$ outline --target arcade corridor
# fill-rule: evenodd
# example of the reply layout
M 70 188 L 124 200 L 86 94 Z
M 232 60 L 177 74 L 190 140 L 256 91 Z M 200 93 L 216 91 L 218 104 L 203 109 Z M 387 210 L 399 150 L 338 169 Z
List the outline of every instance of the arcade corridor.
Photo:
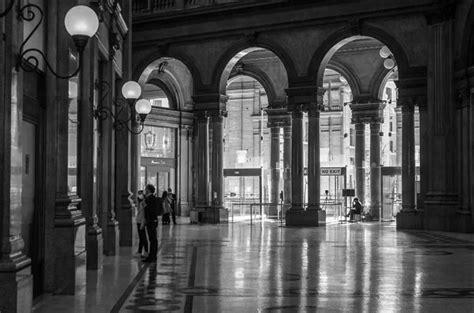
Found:
M 87 272 L 87 288 L 84 284 L 75 296 L 54 296 L 46 299 L 36 307 L 35 313 L 78 312 L 193 312 L 197 313 L 218 312 L 456 312 L 472 312 L 474 308 L 473 267 L 474 235 L 419 231 L 396 232 L 394 223 L 333 224 L 318 228 L 285 228 L 271 222 L 251 226 L 247 223 L 240 223 L 202 226 L 183 224 L 159 229 L 160 249 L 157 265 L 144 266 L 131 256 L 132 248 L 121 248 L 120 256 L 106 257 L 103 270 Z

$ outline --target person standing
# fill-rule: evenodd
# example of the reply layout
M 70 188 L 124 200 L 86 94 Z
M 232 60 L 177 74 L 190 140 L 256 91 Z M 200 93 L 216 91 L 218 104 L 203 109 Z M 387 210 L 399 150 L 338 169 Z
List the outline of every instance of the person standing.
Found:
M 142 190 L 138 190 L 138 208 L 136 218 L 137 227 L 139 238 L 139 245 L 137 254 L 142 257 L 148 257 L 148 243 L 145 226 L 146 225 L 145 220 L 145 214 L 144 210 L 145 206 L 145 198 Z
M 173 224 L 177 225 L 176 220 L 176 199 L 177 199 L 175 194 L 173 193 L 171 188 L 168 188 L 168 197 L 170 201 L 171 210 L 171 214 L 173 222 Z
M 170 220 L 171 206 L 167 191 L 164 191 L 162 195 L 161 202 L 162 200 L 163 212 L 162 223 L 163 225 L 170 224 Z
M 147 258 L 142 261 L 147 262 L 155 262 L 157 259 L 157 252 L 158 248 L 157 235 L 158 220 L 157 199 L 154 194 L 155 192 L 155 188 L 152 184 L 147 184 L 145 188 L 145 205 L 144 209 L 145 219 L 146 228 L 150 244 L 149 254 Z

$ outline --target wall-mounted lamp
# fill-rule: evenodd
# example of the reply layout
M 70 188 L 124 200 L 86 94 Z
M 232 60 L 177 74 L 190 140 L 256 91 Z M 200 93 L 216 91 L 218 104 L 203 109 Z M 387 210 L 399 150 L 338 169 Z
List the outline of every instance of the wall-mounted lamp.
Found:
M 17 15 L 19 20 L 30 22 L 35 20 L 38 14 L 38 20 L 31 31 L 21 45 L 17 61 L 17 68 L 21 67 L 25 71 L 29 72 L 38 69 L 39 61 L 35 54 L 39 54 L 43 59 L 47 67 L 55 77 L 62 79 L 68 79 L 77 75 L 82 67 L 82 53 L 90 38 L 97 32 L 99 25 L 99 21 L 97 15 L 92 9 L 87 6 L 81 5 L 74 6 L 66 13 L 64 22 L 66 30 L 71 36 L 74 42 L 79 55 L 79 64 L 76 70 L 71 75 L 62 75 L 55 72 L 44 53 L 40 50 L 36 48 L 31 48 L 25 49 L 26 45 L 33 35 L 38 29 L 43 21 L 44 15 L 42 8 L 35 4 L 29 3 L 18 9 Z M 14 0 L 12 0 L 7 8 L 7 11 L 0 14 L 0 17 L 6 15 L 13 7 Z M 27 62 L 22 62 L 25 57 Z
M 96 108 L 92 108 L 96 119 L 105 120 L 110 116 L 112 118 L 115 129 L 125 129 L 132 134 L 140 134 L 144 128 L 144 122 L 151 109 L 151 104 L 149 100 L 145 99 L 139 99 L 142 92 L 141 86 L 136 81 L 129 81 L 123 84 L 122 89 L 122 94 L 123 98 L 116 98 L 112 100 L 113 105 L 117 108 L 115 113 L 109 108 L 104 106 L 103 103 L 110 92 L 110 84 L 105 81 L 96 81 L 96 89 L 101 89 L 102 95 L 99 104 Z M 135 122 L 140 125 L 137 131 L 129 127 L 129 122 Z M 124 119 L 119 118 L 120 114 L 128 107 L 128 117 Z M 132 114 L 134 109 L 137 114 Z M 135 121 L 132 120 L 135 116 Z

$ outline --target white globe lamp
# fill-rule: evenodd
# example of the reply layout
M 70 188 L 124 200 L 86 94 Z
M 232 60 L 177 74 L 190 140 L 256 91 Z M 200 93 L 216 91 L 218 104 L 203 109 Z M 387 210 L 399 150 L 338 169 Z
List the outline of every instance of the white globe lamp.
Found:
M 135 105 L 135 109 L 138 114 L 140 116 L 140 120 L 142 124 L 146 118 L 146 117 L 151 111 L 151 106 L 152 108 L 150 101 L 145 99 L 141 99 L 137 101 Z
M 99 20 L 97 15 L 90 7 L 83 5 L 78 5 L 71 8 L 66 14 L 64 22 L 66 30 L 72 37 L 75 43 L 77 50 L 81 53 L 86 45 L 89 39 L 96 34 L 99 26 Z

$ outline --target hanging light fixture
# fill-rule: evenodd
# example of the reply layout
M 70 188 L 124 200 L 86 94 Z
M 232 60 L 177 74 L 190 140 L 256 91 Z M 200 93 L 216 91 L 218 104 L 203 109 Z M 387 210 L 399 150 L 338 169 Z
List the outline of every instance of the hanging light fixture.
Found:
M 75 44 L 76 49 L 79 54 L 79 63 L 77 68 L 72 74 L 66 75 L 58 74 L 52 67 L 44 53 L 37 48 L 31 48 L 25 49 L 26 45 L 40 26 L 44 18 L 44 13 L 42 8 L 35 4 L 30 3 L 21 7 L 18 11 L 18 19 L 22 21 L 31 22 L 37 19 L 37 23 L 32 27 L 32 31 L 27 35 L 20 47 L 17 63 L 17 68 L 21 67 L 24 70 L 28 72 L 36 70 L 39 65 L 38 55 L 42 58 L 46 66 L 55 77 L 62 79 L 68 79 L 77 75 L 82 67 L 82 53 L 90 38 L 97 32 L 99 25 L 99 20 L 97 14 L 89 7 L 82 5 L 72 7 L 66 14 L 64 22 L 66 30 L 71 36 Z M 27 62 L 23 62 L 24 57 Z M 1 14 L 7 14 L 5 12 Z

